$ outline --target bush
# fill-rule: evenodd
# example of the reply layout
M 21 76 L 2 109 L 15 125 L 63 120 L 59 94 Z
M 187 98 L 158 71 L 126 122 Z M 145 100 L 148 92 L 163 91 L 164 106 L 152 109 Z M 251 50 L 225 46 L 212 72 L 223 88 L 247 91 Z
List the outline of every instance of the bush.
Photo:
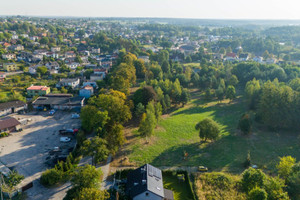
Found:
M 51 169 L 49 169 L 44 172 L 43 173 L 40 179 L 41 184 L 45 185 L 46 186 L 51 186 L 56 184 L 62 181 L 64 176 L 64 175 L 63 171 L 59 170 L 58 170 L 55 168 Z
M 209 173 L 211 174 L 207 174 L 207 184 L 212 185 L 210 186 L 214 186 L 221 189 L 228 189 L 232 183 L 233 182 L 231 178 L 227 175 L 223 173 Z
M 241 182 L 243 190 L 248 193 L 248 192 L 257 187 L 263 187 L 266 176 L 260 169 L 254 169 L 250 167 L 250 168 L 244 171 L 242 175 L 243 176 Z
M 249 194 L 249 199 L 254 200 L 267 200 L 267 196 L 268 196 L 265 190 L 260 188 L 255 187 L 257 188 L 252 189 Z
M 3 133 L 0 133 L 0 138 L 5 137 L 7 137 L 9 134 L 5 132 L 1 132 Z

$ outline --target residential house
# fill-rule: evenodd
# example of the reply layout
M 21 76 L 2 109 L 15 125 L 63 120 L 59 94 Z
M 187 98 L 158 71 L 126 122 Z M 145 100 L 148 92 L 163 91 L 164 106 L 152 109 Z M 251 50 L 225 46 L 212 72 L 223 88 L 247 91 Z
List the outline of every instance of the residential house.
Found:
M 59 83 L 56 84 L 57 89 L 58 88 L 65 87 L 70 87 L 74 89 L 74 88 L 78 87 L 80 83 L 80 79 L 78 78 L 64 78 L 60 79 Z
M 91 97 L 94 93 L 94 88 L 91 86 L 84 86 L 83 88 L 79 90 L 79 96 L 85 97 L 87 99 Z
M 67 67 L 73 70 L 74 70 L 81 65 L 79 64 L 81 63 L 74 62 L 66 64 Z
M 227 53 L 225 59 L 227 61 L 236 61 L 237 59 L 238 58 L 236 53 Z
M 74 109 L 79 110 L 84 106 L 84 102 L 85 98 L 80 96 L 74 97 L 73 98 L 71 94 L 49 94 L 42 97 L 37 98 L 32 104 L 34 109 L 43 110 L 44 108 L 49 109 L 68 110 Z
M 11 39 L 16 40 L 19 38 L 18 35 L 14 34 L 15 35 L 12 35 Z
M 59 47 L 51 47 L 51 52 L 60 52 L 61 48 Z
M 75 58 L 76 57 L 76 53 L 75 55 L 74 51 L 69 51 L 65 53 L 65 58 Z
M 276 64 L 277 60 L 274 58 L 269 58 L 264 62 L 267 64 Z
M 9 132 L 7 133 L 13 132 L 19 130 L 20 126 L 21 123 L 19 121 L 12 117 L 3 117 L 5 118 L 0 118 L 0 132 Z
M 138 59 L 142 59 L 145 63 L 149 63 L 150 61 L 149 56 L 139 56 Z
M 249 59 L 249 54 L 247 53 L 242 53 L 240 54 L 239 55 L 239 61 L 248 61 Z
M 46 66 L 48 70 L 53 70 L 51 69 L 59 70 L 60 69 L 60 65 L 55 61 L 51 62 L 51 61 L 47 63 L 46 63 L 45 67 Z
M 263 57 L 257 56 L 256 55 L 253 59 L 253 61 L 260 63 L 264 62 L 263 61 Z
M 129 173 L 127 177 L 126 191 L 130 198 L 134 200 L 174 200 L 173 192 L 164 188 L 163 185 L 163 179 L 161 170 L 148 164 L 145 165 Z
M 19 69 L 19 68 L 16 63 L 3 63 L 3 69 L 8 72 L 15 71 Z
M 4 72 L 0 72 L 0 82 L 4 81 L 6 77 L 6 74 Z
M 91 52 L 94 54 L 100 54 L 101 50 L 100 52 L 100 48 L 92 48 Z
M 0 116 L 4 116 L 10 114 L 19 112 L 24 111 L 27 109 L 27 104 L 24 102 L 19 100 L 15 100 L 13 101 L 2 103 L 0 103 Z
M 2 59 L 7 60 L 15 60 L 16 58 L 16 54 L 2 54 Z
M 97 83 L 93 81 L 87 81 L 83 82 L 83 87 L 87 86 L 91 86 L 96 89 L 97 87 L 98 89 Z
M 24 50 L 24 46 L 22 45 L 18 45 L 20 44 L 16 45 L 13 45 L 7 48 L 10 50 L 13 51 L 23 51 Z
M 5 48 L 6 49 L 11 46 L 11 44 L 6 42 L 3 44 L 4 49 Z
M 50 87 L 44 86 L 31 86 L 27 88 L 27 96 L 30 97 L 39 96 L 43 96 L 50 93 Z

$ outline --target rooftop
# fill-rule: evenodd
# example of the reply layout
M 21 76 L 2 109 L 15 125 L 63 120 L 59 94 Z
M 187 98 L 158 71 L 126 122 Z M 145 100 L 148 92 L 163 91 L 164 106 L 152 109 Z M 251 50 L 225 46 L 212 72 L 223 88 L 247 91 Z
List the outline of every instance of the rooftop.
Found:
M 48 89 L 50 87 L 44 86 L 30 86 L 30 87 L 26 89 L 28 90 L 44 90 L 44 91 Z
M 10 117 L 3 117 L 5 118 L 0 118 L 0 130 L 1 130 L 12 127 L 16 126 L 20 124 L 20 122 L 14 118 Z
M 22 107 L 26 105 L 26 103 L 22 101 L 18 100 L 14 100 L 16 101 L 4 102 L 6 103 L 0 103 L 0 111 L 3 110 L 4 110 L 14 107 Z

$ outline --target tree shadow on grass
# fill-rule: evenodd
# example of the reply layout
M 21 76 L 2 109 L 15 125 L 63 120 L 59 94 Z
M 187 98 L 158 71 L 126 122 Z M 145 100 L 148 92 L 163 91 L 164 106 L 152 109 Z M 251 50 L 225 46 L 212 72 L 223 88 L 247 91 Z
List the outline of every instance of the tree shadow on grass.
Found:
M 227 103 L 221 103 L 217 104 L 213 103 L 210 105 L 209 103 L 199 99 L 193 102 L 195 105 L 199 104 L 200 105 L 196 106 L 177 112 L 173 114 L 174 116 L 179 115 L 190 115 L 204 113 L 209 112 L 213 112 L 213 114 L 212 118 L 221 125 L 223 133 L 224 132 L 235 132 L 236 128 L 237 128 L 238 122 L 241 116 L 245 113 L 246 109 L 245 105 L 240 102 L 237 100 L 229 104 Z
M 201 144 L 198 142 L 190 144 L 186 144 L 172 147 L 166 150 L 155 158 L 151 163 L 156 166 L 200 166 L 202 165 L 208 167 L 210 171 L 220 171 L 225 170 L 234 173 L 239 173 L 244 170 L 243 163 L 246 159 L 249 143 L 247 139 L 229 135 L 223 137 L 216 141 L 211 143 L 205 143 Z M 186 152 L 189 155 L 185 158 L 183 157 Z

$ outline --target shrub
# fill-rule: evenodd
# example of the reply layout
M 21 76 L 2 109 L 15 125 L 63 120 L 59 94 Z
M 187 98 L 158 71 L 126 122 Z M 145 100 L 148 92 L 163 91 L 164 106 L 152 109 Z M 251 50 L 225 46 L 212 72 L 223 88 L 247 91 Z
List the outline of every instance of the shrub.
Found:
M 249 199 L 254 200 L 267 200 L 268 195 L 267 194 L 265 190 L 257 187 L 253 189 L 252 189 L 249 194 Z
M 244 171 L 242 175 L 243 176 L 241 182 L 243 190 L 248 193 L 248 192 L 257 187 L 263 187 L 265 178 L 266 178 L 265 174 L 259 169 L 254 169 L 250 167 L 250 168 Z
M 9 134 L 5 132 L 1 132 L 3 133 L 0 133 L 0 138 L 5 137 L 7 137 Z
M 56 184 L 63 180 L 64 175 L 63 171 L 59 170 L 55 168 L 51 169 L 49 169 L 44 172 L 43 173 L 40 179 L 41 184 L 45 185 L 46 186 L 51 186 Z

